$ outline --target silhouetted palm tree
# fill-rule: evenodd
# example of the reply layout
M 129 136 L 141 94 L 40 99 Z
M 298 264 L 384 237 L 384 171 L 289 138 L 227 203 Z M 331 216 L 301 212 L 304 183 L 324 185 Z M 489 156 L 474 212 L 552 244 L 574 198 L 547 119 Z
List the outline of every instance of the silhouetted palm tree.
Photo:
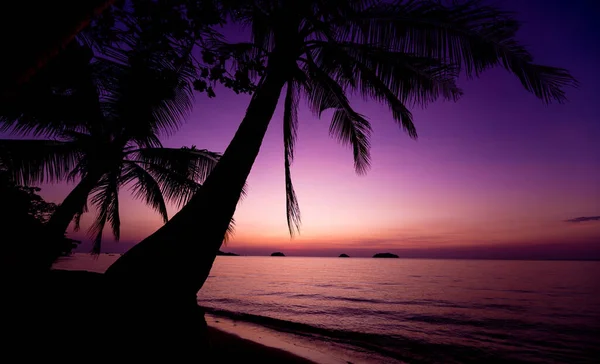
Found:
M 352 147 L 356 172 L 365 173 L 370 165 L 369 140 L 371 128 L 367 119 L 352 108 L 347 95 L 356 94 L 388 105 L 395 121 L 413 138 L 417 136 L 410 107 L 426 105 L 440 97 L 455 101 L 462 93 L 455 83 L 460 72 L 471 78 L 492 67 L 503 67 L 515 75 L 526 89 L 545 102 L 565 100 L 564 87 L 576 84 L 567 70 L 535 64 L 531 55 L 515 38 L 519 25 L 512 14 L 472 1 L 443 2 L 437 1 L 380 1 L 356 0 L 337 2 L 316 0 L 296 1 L 261 0 L 241 2 L 223 0 L 231 18 L 251 30 L 252 43 L 223 46 L 241 58 L 264 58 L 266 69 L 235 136 L 201 190 L 164 226 L 123 255 L 106 273 L 117 280 L 132 285 L 186 295 L 192 299 L 207 277 L 247 177 L 250 172 L 281 94 L 285 92 L 283 121 L 288 224 L 291 232 L 299 226 L 300 214 L 290 175 L 298 121 L 297 110 L 301 94 L 317 117 L 327 110 L 333 111 L 329 133 L 337 140 Z
M 188 200 L 218 161 L 219 154 L 194 148 L 163 148 L 158 136 L 169 134 L 177 129 L 192 108 L 193 94 L 189 82 L 195 71 L 184 62 L 173 61 L 166 53 L 136 50 L 113 54 L 111 61 L 97 60 L 90 65 L 88 97 L 95 97 L 96 102 L 87 102 L 92 107 L 77 124 L 69 118 L 68 123 L 61 123 L 59 118 L 44 119 L 27 117 L 3 120 L 3 128 L 22 134 L 43 134 L 52 140 L 0 140 L 0 157 L 17 182 L 24 185 L 38 183 L 80 179 L 78 183 L 56 210 L 47 225 L 51 240 L 63 236 L 70 223 L 85 211 L 88 197 L 98 210 L 98 216 L 90 230 L 94 240 L 93 252 L 99 253 L 103 228 L 107 222 L 111 225 L 115 238 L 119 238 L 120 222 L 118 210 L 118 191 L 121 186 L 130 185 L 134 196 L 143 200 L 160 213 L 164 221 L 168 220 L 165 201 L 183 204 Z M 58 252 L 51 252 L 50 256 L 56 259 Z
M 16 182 L 28 185 L 39 183 L 81 179 L 67 196 L 56 213 L 52 215 L 48 224 L 51 229 L 64 233 L 71 221 L 75 219 L 75 229 L 79 230 L 79 220 L 82 214 L 87 211 L 87 201 L 89 197 L 98 212 L 95 222 L 90 228 L 90 233 L 93 240 L 93 253 L 99 253 L 103 230 L 106 223 L 110 223 L 115 239 L 120 238 L 120 225 L 118 193 L 121 187 L 129 185 L 133 196 L 142 200 L 159 213 L 164 222 L 168 221 L 166 203 L 171 202 L 180 206 L 189 200 L 218 160 L 219 154 L 210 151 L 186 148 L 140 147 L 134 142 L 130 142 L 123 148 L 115 143 L 89 133 L 71 132 L 64 132 L 64 137 L 59 140 L 26 140 L 4 139 L 0 140 L 0 149 L 10 162 L 9 168 Z

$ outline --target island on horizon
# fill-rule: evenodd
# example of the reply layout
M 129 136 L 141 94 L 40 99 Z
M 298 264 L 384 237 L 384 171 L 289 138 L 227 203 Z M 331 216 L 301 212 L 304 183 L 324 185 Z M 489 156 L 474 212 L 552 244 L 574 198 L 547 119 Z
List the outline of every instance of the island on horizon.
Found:
M 349 258 L 349 255 L 343 253 L 338 256 L 341 258 Z
M 285 257 L 285 255 L 281 252 L 275 252 L 270 255 L 272 256 Z
M 391 253 L 378 253 L 374 255 L 373 254 L 373 258 L 399 258 L 399 256 Z
M 219 250 L 217 254 L 217 256 L 238 256 L 240 255 L 232 252 L 224 252 Z

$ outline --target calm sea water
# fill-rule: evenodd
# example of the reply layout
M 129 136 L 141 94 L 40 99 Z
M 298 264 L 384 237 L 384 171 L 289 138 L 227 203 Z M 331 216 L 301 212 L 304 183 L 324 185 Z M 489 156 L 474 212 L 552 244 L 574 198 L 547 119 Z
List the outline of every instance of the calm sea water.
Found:
M 491 361 L 545 363 L 591 363 L 600 358 L 600 262 L 444 260 L 345 258 L 245 257 L 218 257 L 207 283 L 198 295 L 199 304 L 215 313 L 268 326 L 275 329 L 352 346 L 363 352 L 374 352 L 386 362 L 458 363 Z M 89 264 L 89 259 L 75 259 L 64 263 L 68 267 L 81 269 Z

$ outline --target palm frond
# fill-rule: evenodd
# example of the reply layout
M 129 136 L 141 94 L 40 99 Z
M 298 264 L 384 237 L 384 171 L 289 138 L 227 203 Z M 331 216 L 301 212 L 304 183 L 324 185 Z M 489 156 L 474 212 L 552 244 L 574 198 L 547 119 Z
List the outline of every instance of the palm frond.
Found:
M 252 31 L 252 42 L 258 47 L 269 51 L 272 50 L 273 46 L 274 39 L 271 26 L 269 15 L 270 11 L 265 6 L 255 5 L 253 8 L 251 25 Z
M 526 90 L 532 93 L 546 103 L 554 101 L 561 103 L 566 100 L 565 87 L 578 85 L 568 71 L 562 68 L 543 66 L 536 64 L 528 50 L 515 39 L 520 25 L 512 13 L 504 11 L 492 6 L 487 6 L 478 0 L 446 3 L 435 1 L 424 1 L 408 0 L 382 4 L 361 13 L 340 26 L 340 34 L 347 40 L 359 43 L 390 47 L 397 51 L 430 58 L 459 67 L 469 77 L 475 76 L 492 67 L 501 66 L 516 75 Z
M 82 176 L 87 172 L 90 162 L 89 164 L 89 159 L 84 155 L 83 157 L 78 160 L 76 164 L 73 168 L 68 174 L 66 180 L 67 182 L 71 183 L 75 182 L 78 178 L 82 178 Z
M 168 220 L 168 215 L 165 202 L 158 182 L 143 168 L 132 162 L 124 162 L 120 182 L 122 185 L 131 184 L 131 190 L 133 197 L 142 200 L 148 205 L 159 213 L 165 224 Z
M 163 166 L 152 164 L 146 164 L 142 167 L 157 181 L 160 186 L 164 199 L 169 202 L 174 204 L 178 207 L 185 205 L 193 196 L 201 185 L 186 177 L 187 176 L 174 173 Z
M 223 1 L 224 9 L 234 21 L 246 27 L 250 28 L 251 37 L 251 41 L 257 48 L 265 50 L 268 52 L 271 51 L 274 43 L 272 28 L 272 23 L 273 3 L 270 1 L 259 1 L 245 2 L 227 0 L 229 1 Z
M 223 243 L 225 244 L 230 241 L 233 237 L 235 233 L 235 221 L 233 217 L 232 217 L 225 233 Z
M 369 122 L 362 115 L 358 113 L 351 107 L 342 87 L 326 73 L 314 65 L 308 64 L 308 78 L 309 88 L 306 90 L 307 94 L 307 101 L 313 113 L 320 117 L 323 111 L 333 109 L 333 115 L 330 127 L 330 135 L 335 138 L 344 145 L 349 145 L 353 148 L 354 165 L 356 173 L 360 175 L 365 174 L 370 165 L 370 141 L 371 127 Z
M 76 232 L 80 230 L 80 228 L 81 218 L 83 214 L 88 212 L 89 211 L 87 201 L 86 202 L 82 207 L 80 211 L 76 213 L 73 220 L 74 224 L 74 231 Z
M 216 165 L 221 155 L 218 153 L 209 151 L 205 149 L 201 150 L 194 147 L 188 148 L 142 148 L 133 150 L 128 153 L 128 158 L 136 161 L 142 165 L 155 165 L 163 167 L 175 173 L 186 177 L 196 182 L 201 183 L 205 180 Z
M 462 91 L 457 87 L 455 81 L 458 75 L 456 67 L 449 66 L 425 57 L 419 57 L 399 52 L 393 52 L 388 49 L 357 44 L 328 42 L 324 43 L 314 53 L 314 59 L 320 69 L 327 73 L 349 91 L 358 90 L 365 99 L 375 99 L 388 105 L 394 118 L 411 137 L 416 138 L 417 134 L 416 129 L 413 123 L 412 114 L 406 104 L 425 106 L 429 103 L 435 101 L 440 95 L 446 99 L 455 101 L 462 95 Z
M 0 160 L 5 167 L 10 171 L 15 182 L 24 185 L 30 185 L 40 183 L 54 183 L 66 179 L 69 173 L 75 166 L 81 155 L 78 143 L 47 140 L 32 140 L 2 139 L 0 142 Z
M 204 150 L 200 150 L 193 148 L 142 148 L 128 152 L 127 158 L 130 162 L 134 162 L 144 169 L 157 181 L 166 200 L 180 206 L 187 203 L 217 163 L 220 156 L 220 154 Z
M 295 230 L 299 232 L 300 220 L 301 222 L 300 210 L 295 191 L 292 183 L 290 167 L 294 157 L 294 147 L 297 135 L 298 117 L 297 113 L 298 103 L 298 91 L 295 86 L 293 81 L 288 81 L 285 99 L 283 121 L 284 151 L 285 176 L 286 194 L 286 205 L 287 221 L 289 232 L 293 236 Z
M 111 226 L 115 240 L 118 241 L 120 238 L 120 223 L 118 195 L 119 179 L 117 173 L 111 173 L 105 175 L 93 191 L 91 201 L 97 208 L 98 214 L 96 219 L 89 229 L 89 234 L 92 239 L 92 249 L 91 253 L 95 255 L 100 254 L 101 250 L 102 237 L 104 228 L 108 221 Z
M 382 81 L 402 102 L 412 105 L 425 106 L 429 103 L 437 100 L 440 96 L 451 101 L 456 101 L 463 94 L 456 84 L 460 69 L 454 65 L 441 62 L 436 59 L 394 51 L 386 47 L 379 47 L 349 43 L 331 43 L 319 48 L 318 56 L 314 58 L 322 68 L 327 69 L 327 65 L 344 64 L 351 69 L 340 72 L 336 69 L 329 73 L 336 76 L 336 80 L 342 80 L 352 88 L 348 80 L 350 74 L 354 75 L 354 83 L 361 79 L 360 74 L 361 70 L 366 68 Z
M 115 103 L 112 107 L 118 118 L 116 125 L 122 126 L 124 135 L 143 147 L 151 147 L 160 146 L 156 137 L 162 135 L 169 135 L 178 129 L 182 122 L 189 114 L 193 105 L 193 91 L 191 84 L 196 75 L 195 71 L 188 59 L 179 59 L 173 60 L 173 55 L 143 52 L 129 55 L 129 64 L 119 76 L 118 85 L 114 88 L 112 96 Z

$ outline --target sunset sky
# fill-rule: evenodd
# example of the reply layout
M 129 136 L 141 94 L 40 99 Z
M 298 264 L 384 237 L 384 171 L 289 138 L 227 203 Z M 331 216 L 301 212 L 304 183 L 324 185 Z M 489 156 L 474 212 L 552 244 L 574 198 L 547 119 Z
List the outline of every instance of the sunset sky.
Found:
M 372 167 L 366 177 L 354 174 L 351 150 L 336 143 L 328 135 L 329 113 L 318 121 L 302 104 L 300 115 L 299 139 L 292 171 L 302 214 L 301 235 L 290 239 L 286 225 L 282 133 L 282 107 L 277 110 L 249 180 L 249 195 L 240 204 L 235 216 L 237 223 L 235 238 L 222 249 L 243 254 L 268 254 L 276 250 L 291 255 L 313 255 L 334 256 L 345 253 L 355 256 L 368 256 L 385 250 L 409 257 L 588 258 L 600 258 L 600 71 L 600 38 L 595 21 L 594 1 L 507 0 L 494 2 L 518 13 L 518 18 L 525 22 L 519 37 L 532 51 L 538 63 L 568 68 L 581 83 L 579 89 L 568 89 L 569 104 L 547 106 L 523 89 L 517 79 L 501 68 L 487 72 L 479 79 L 459 82 L 466 94 L 458 103 L 438 102 L 423 110 L 414 110 L 419 140 L 411 140 L 394 123 L 387 107 L 357 99 L 353 104 L 373 122 Z M 193 114 L 178 133 L 163 141 L 166 147 L 194 146 L 222 152 L 232 138 L 249 102 L 249 95 L 237 95 L 220 87 L 214 100 L 198 94 Z M 161 222 L 157 214 L 129 196 L 125 189 L 121 196 L 122 242 L 113 245 L 109 229 L 105 233 L 108 251 L 123 251 L 158 228 Z M 42 196 L 59 204 L 74 185 L 43 186 Z M 85 228 L 94 215 L 86 214 L 83 231 L 70 234 L 79 240 L 87 240 Z M 584 221 L 566 222 L 577 217 L 589 217 Z M 172 206 L 170 216 L 177 211 Z

